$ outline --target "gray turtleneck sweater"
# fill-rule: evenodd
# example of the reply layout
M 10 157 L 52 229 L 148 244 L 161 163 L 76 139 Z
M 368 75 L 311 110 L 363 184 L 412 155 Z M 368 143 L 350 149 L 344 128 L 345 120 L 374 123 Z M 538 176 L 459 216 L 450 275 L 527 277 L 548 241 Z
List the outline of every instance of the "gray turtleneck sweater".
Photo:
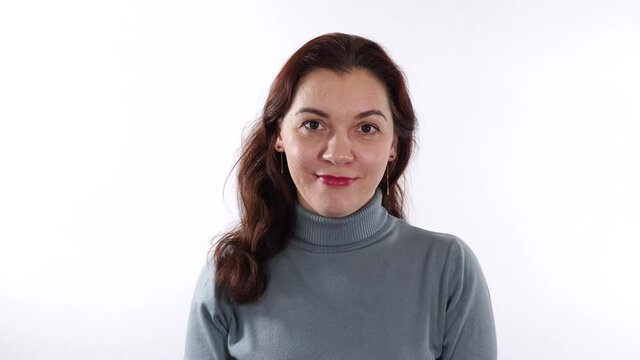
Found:
M 327 218 L 313 214 L 298 206 L 294 231 L 285 249 L 267 263 L 268 285 L 264 294 L 255 303 L 239 305 L 232 304 L 214 285 L 215 266 L 209 262 L 203 268 L 194 293 L 187 328 L 184 360 L 225 359 L 367 359 L 412 359 L 475 360 L 496 359 L 496 336 L 489 292 L 477 259 L 467 245 L 455 236 L 423 230 L 391 216 L 381 205 L 382 194 L 378 191 L 372 200 L 354 214 L 341 218 Z

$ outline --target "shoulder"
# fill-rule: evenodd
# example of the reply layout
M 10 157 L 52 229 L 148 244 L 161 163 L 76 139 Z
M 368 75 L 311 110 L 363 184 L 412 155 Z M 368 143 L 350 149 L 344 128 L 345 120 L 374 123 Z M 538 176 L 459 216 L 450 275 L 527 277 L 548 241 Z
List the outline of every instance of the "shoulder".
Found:
M 402 260 L 406 263 L 412 262 L 420 265 L 429 298 L 437 298 L 432 308 L 435 313 L 433 317 L 434 326 L 442 337 L 442 358 L 451 359 L 495 359 L 496 350 L 495 329 L 490 295 L 488 286 L 477 258 L 467 243 L 457 236 L 452 234 L 432 231 L 413 226 L 401 220 L 396 220 L 397 246 L 402 249 Z
M 220 287 L 216 286 L 215 282 L 216 268 L 215 263 L 212 259 L 208 259 L 202 267 L 199 273 L 192 300 L 192 312 L 203 312 L 205 316 L 211 318 L 216 325 L 222 325 L 223 327 L 228 328 L 232 310 L 230 302 Z
M 460 238 L 450 233 L 438 232 L 422 228 L 412 225 L 401 219 L 396 219 L 396 235 L 402 239 L 402 241 L 413 247 L 417 246 L 427 248 L 432 251 L 436 251 L 448 253 L 454 250 L 454 248 L 461 248 L 467 245 L 460 239 Z
M 440 262 L 448 267 L 450 272 L 456 268 L 464 267 L 469 268 L 479 268 L 476 256 L 468 244 L 459 237 L 453 234 L 429 230 L 412 225 L 400 219 L 396 219 L 396 233 L 400 243 L 418 253 L 425 254 L 434 261 Z
M 209 299 L 213 299 L 215 296 L 216 290 L 214 285 L 215 281 L 215 263 L 209 258 L 201 268 L 199 272 L 194 294 L 194 298 L 197 298 L 201 300 Z

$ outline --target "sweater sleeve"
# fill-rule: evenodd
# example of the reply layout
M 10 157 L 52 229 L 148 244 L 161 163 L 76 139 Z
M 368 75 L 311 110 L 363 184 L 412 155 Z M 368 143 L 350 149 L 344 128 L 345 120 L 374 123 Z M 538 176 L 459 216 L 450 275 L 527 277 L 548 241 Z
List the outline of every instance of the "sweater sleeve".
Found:
M 214 282 L 215 270 L 212 262 L 207 262 L 200 274 L 193 296 L 188 319 L 185 348 L 184 356 L 184 360 L 218 360 L 229 359 L 227 346 L 228 324 L 227 318 L 223 311 L 222 297 L 219 290 L 214 287 Z
M 497 360 L 497 350 L 495 326 L 490 296 L 487 284 L 478 261 L 471 249 L 460 238 L 455 238 L 448 255 L 448 273 L 447 277 L 448 287 L 446 306 L 445 324 L 442 356 L 439 360 Z

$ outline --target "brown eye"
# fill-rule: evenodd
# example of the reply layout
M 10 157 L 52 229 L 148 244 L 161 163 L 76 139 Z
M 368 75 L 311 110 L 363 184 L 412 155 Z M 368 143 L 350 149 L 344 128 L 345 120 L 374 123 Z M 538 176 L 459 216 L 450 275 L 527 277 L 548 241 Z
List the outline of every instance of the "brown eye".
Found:
M 373 125 L 369 124 L 364 124 L 360 126 L 360 131 L 366 134 L 372 134 L 379 130 Z
M 309 120 L 311 121 L 307 121 L 304 123 L 304 127 L 311 130 L 317 130 L 320 128 L 320 124 L 319 122 L 314 120 Z

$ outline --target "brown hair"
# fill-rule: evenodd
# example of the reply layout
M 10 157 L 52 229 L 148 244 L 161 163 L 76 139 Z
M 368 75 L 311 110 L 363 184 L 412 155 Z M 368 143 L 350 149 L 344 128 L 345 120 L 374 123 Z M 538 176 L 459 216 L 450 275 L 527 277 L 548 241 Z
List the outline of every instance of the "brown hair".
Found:
M 365 69 L 385 84 L 388 93 L 394 126 L 394 134 L 398 136 L 396 160 L 389 165 L 389 192 L 387 196 L 386 177 L 381 180 L 379 186 L 383 191 L 383 205 L 391 215 L 404 219 L 403 205 L 404 193 L 398 182 L 408 164 L 413 148 L 416 119 L 403 74 L 380 45 L 362 37 L 339 33 L 330 33 L 312 39 L 293 54 L 273 81 L 261 116 L 245 140 L 236 166 L 241 217 L 238 226 L 222 235 L 212 249 L 216 267 L 216 285 L 224 289 L 230 300 L 237 304 L 255 302 L 265 291 L 267 284 L 265 263 L 285 246 L 295 220 L 296 188 L 285 166 L 284 175 L 280 171 L 280 155 L 274 150 L 280 122 L 291 106 L 299 79 L 316 69 L 326 69 L 341 73 L 347 73 L 353 69 Z

